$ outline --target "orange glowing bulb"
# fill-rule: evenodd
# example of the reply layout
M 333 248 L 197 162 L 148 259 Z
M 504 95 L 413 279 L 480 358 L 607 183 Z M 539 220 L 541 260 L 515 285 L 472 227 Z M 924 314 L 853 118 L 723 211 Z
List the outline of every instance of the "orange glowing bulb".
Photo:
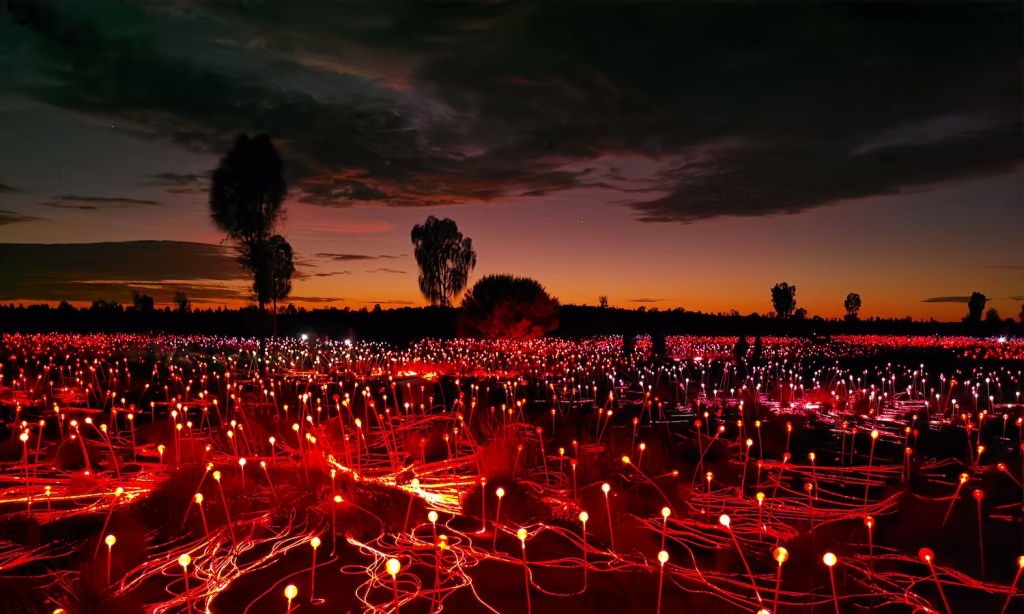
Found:
M 788 560 L 789 556 L 788 550 L 783 547 L 777 547 L 773 552 L 773 558 L 781 565 Z
M 589 514 L 585 511 L 581 511 L 579 515 L 579 520 L 585 525 L 589 518 Z
M 669 560 L 669 556 L 667 552 L 663 550 L 658 553 L 658 559 L 661 565 L 664 565 Z
M 105 543 L 108 547 L 112 547 L 116 542 L 116 538 L 115 536 L 111 534 L 112 535 L 107 535 L 104 541 Z
M 296 585 L 289 585 L 285 587 L 284 592 L 285 597 L 289 600 L 293 600 L 297 595 L 298 591 Z
M 836 555 L 828 551 L 823 557 L 823 561 L 826 566 L 831 567 L 837 563 L 837 559 Z
M 192 560 L 189 554 L 186 553 L 181 555 L 178 559 L 178 563 L 184 568 L 188 567 Z

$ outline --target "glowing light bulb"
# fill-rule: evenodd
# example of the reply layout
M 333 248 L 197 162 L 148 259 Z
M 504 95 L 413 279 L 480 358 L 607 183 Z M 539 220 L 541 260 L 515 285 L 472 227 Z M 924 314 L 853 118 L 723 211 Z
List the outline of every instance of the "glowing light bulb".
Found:
M 396 558 L 389 558 L 386 564 L 387 573 L 394 577 L 398 574 L 401 568 L 401 562 Z
M 116 542 L 117 541 L 115 536 L 111 534 L 112 535 L 107 535 L 104 541 L 105 543 L 108 547 L 112 547 Z
M 831 567 L 837 563 L 837 559 L 836 555 L 828 551 L 823 557 L 823 561 L 826 566 Z
M 788 550 L 783 547 L 777 547 L 773 552 L 773 558 L 781 565 L 788 560 L 789 556 Z
M 669 556 L 667 552 L 668 551 L 663 550 L 658 553 L 658 558 L 659 562 L 663 565 L 669 560 Z
M 181 555 L 178 559 L 178 564 L 184 568 L 187 568 L 189 564 L 190 564 L 192 560 L 189 554 L 186 553 Z

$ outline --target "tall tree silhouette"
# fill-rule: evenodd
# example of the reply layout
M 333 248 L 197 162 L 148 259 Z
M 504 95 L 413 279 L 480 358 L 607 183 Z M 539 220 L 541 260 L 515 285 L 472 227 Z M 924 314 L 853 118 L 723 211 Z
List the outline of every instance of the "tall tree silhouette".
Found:
M 221 160 L 212 177 L 209 205 L 212 220 L 238 248 L 242 265 L 253 274 L 255 292 L 260 310 L 264 311 L 271 294 L 273 274 L 270 268 L 273 262 L 271 249 L 268 245 L 274 234 L 274 229 L 281 212 L 281 205 L 286 189 L 281 160 L 269 137 L 265 134 L 250 138 L 245 135 L 239 135 L 230 151 Z
M 862 305 L 862 301 L 860 295 L 857 293 L 849 293 L 844 302 L 844 307 L 846 311 L 846 315 L 845 318 L 849 321 L 854 321 L 858 319 L 858 312 Z
M 975 291 L 971 295 L 968 301 L 968 314 L 965 321 L 976 323 L 981 321 L 982 315 L 987 301 L 987 297 L 983 293 Z
M 771 288 L 771 298 L 773 306 L 778 316 L 782 318 L 790 317 L 793 313 L 796 307 L 796 286 L 791 286 L 785 282 L 780 282 Z
M 423 295 L 431 304 L 446 307 L 451 306 L 453 297 L 465 289 L 470 271 L 476 266 L 476 255 L 470 238 L 464 237 L 453 220 L 447 218 L 439 219 L 430 215 L 424 223 L 415 225 L 411 233 L 411 239 L 414 246 L 414 255 L 420 269 L 419 287 Z

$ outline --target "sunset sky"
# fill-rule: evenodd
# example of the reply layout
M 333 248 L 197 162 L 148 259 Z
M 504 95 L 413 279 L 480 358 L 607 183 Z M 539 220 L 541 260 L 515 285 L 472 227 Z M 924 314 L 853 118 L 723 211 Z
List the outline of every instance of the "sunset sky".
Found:
M 1018 315 L 1024 296 L 1024 41 L 1021 3 L 902 5 L 809 5 L 592 3 L 264 2 L 10 0 L 0 18 L 0 302 L 129 301 L 132 289 L 151 294 L 162 304 L 183 289 L 199 307 L 248 303 L 246 276 L 208 217 L 209 175 L 238 133 L 269 133 L 284 160 L 289 189 L 280 231 L 294 247 L 299 264 L 291 300 L 297 304 L 345 307 L 422 305 L 409 231 L 428 216 L 451 217 L 473 241 L 479 260 L 469 282 L 492 272 L 533 276 L 564 303 L 593 304 L 604 294 L 614 306 L 767 313 L 774 282 L 796 284 L 798 306 L 825 317 L 839 316 L 848 291 L 862 295 L 862 316 L 960 319 L 971 291 L 982 291 L 1003 317 Z

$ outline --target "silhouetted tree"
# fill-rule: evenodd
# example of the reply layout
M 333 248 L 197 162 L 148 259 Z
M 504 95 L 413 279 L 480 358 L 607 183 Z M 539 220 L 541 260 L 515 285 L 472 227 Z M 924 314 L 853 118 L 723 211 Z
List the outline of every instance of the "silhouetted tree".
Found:
M 995 308 L 989 308 L 985 314 L 985 321 L 991 323 L 998 323 L 1002 320 L 998 312 Z
M 476 254 L 472 247 L 471 239 L 462 235 L 454 221 L 446 218 L 440 220 L 430 215 L 424 223 L 415 225 L 411 233 L 411 239 L 414 246 L 414 254 L 420 270 L 419 285 L 422 294 L 432 305 L 451 306 L 452 298 L 466 288 L 469 274 L 476 264 Z
M 468 291 L 462 302 L 458 323 L 462 333 L 471 337 L 520 339 L 538 337 L 558 326 L 559 301 L 550 297 L 542 285 L 533 279 L 508 275 L 490 275 L 482 278 Z
M 778 317 L 790 317 L 793 313 L 796 307 L 796 286 L 790 286 L 787 282 L 782 282 L 775 285 L 771 290 L 771 297 L 772 303 Z
M 846 320 L 851 321 L 856 321 L 858 318 L 858 312 L 862 305 L 862 301 L 860 295 L 856 293 L 849 293 L 844 302 L 844 307 L 846 311 Z
M 966 318 L 966 321 L 975 323 L 980 322 L 987 300 L 986 296 L 979 292 L 973 292 L 968 301 L 968 314 Z
M 807 318 L 808 313 L 806 309 L 801 307 L 796 309 L 793 314 L 793 317 L 798 320 L 803 320 Z
M 602 309 L 607 308 L 609 303 L 608 298 L 606 295 L 600 295 L 599 298 L 599 305 Z
M 293 250 L 288 242 L 280 235 L 273 235 L 261 244 L 258 252 L 256 248 L 242 247 L 241 260 L 246 268 L 255 272 L 253 290 L 260 304 L 272 303 L 272 310 L 274 321 L 273 335 L 276 337 L 277 302 L 287 297 L 291 290 L 291 279 L 295 271 Z
M 182 291 L 176 291 L 172 299 L 177 308 L 178 312 L 183 313 L 189 312 L 191 308 L 191 303 L 186 293 Z
M 154 300 L 151 296 L 134 291 L 133 291 L 132 296 L 135 309 L 142 312 L 151 312 L 154 308 Z
M 260 311 L 265 311 L 266 302 L 271 298 L 274 274 L 269 269 L 272 265 L 272 249 L 268 246 L 281 210 L 281 204 L 286 191 L 282 163 L 269 137 L 263 134 L 252 138 L 240 134 L 229 152 L 221 160 L 212 177 L 209 202 L 211 217 L 217 227 L 223 231 L 239 250 L 241 264 L 253 274 L 254 286 Z
M 1024 323 L 1024 304 L 1022 304 L 1021 307 L 1020 311 L 1018 315 L 1018 318 L 1021 323 Z

